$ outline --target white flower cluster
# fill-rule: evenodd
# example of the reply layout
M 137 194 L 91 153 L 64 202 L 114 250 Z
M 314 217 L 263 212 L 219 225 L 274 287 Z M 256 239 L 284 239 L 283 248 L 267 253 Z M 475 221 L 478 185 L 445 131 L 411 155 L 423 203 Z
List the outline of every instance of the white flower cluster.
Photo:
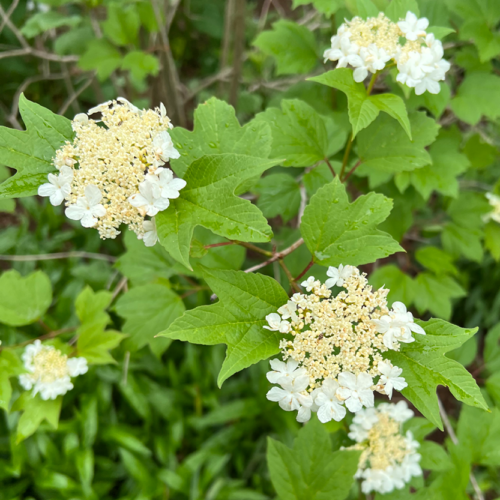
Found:
M 490 220 L 494 220 L 495 222 L 500 223 L 500 197 L 492 193 L 485 193 L 489 203 L 493 208 L 493 209 L 490 213 L 486 214 L 483 218 L 485 222 Z
M 22 374 L 18 377 L 22 387 L 27 390 L 33 389 L 33 395 L 39 394 L 43 400 L 56 399 L 59 395 L 63 395 L 74 387 L 69 378 L 84 374 L 88 371 L 87 360 L 83 357 L 77 357 L 69 358 L 53 347 L 44 345 L 38 339 L 33 343 L 28 345 L 25 350 L 22 356 L 24 366 L 28 373 Z
M 55 153 L 54 165 L 59 171 L 58 175 L 48 174 L 48 183 L 39 186 L 38 195 L 47 196 L 54 207 L 66 201 L 66 217 L 80 221 L 83 227 L 96 227 L 102 238 L 114 238 L 121 232 L 117 230 L 122 223 L 127 224 L 149 247 L 156 243 L 157 237 L 154 219 L 144 221 L 145 216 L 152 217 L 169 206 L 169 200 L 177 198 L 181 189 L 187 185 L 185 181 L 174 177 L 172 171 L 163 165 L 171 159 L 179 158 L 179 153 L 175 148 L 168 132 L 172 127 L 163 104 L 154 110 L 140 110 L 125 99 L 120 97 L 113 101 L 109 101 L 89 110 L 88 114 L 77 114 L 72 123 L 76 135 L 73 143 L 68 142 Z M 103 119 L 96 121 L 88 118 L 95 113 L 101 113 Z
M 394 23 L 382 13 L 366 20 L 356 17 L 340 26 L 336 35 L 331 38 L 331 48 L 324 52 L 324 60 L 338 61 L 337 67 L 343 68 L 350 64 L 354 69 L 354 79 L 357 83 L 365 80 L 369 72 L 373 74 L 384 69 L 387 63 L 393 59 L 399 71 L 397 81 L 415 89 L 416 94 L 420 95 L 427 91 L 433 94 L 440 93 L 440 86 L 438 82 L 445 79 L 445 73 L 450 69 L 450 63 L 443 59 L 444 51 L 441 41 L 435 39 L 434 34 L 425 32 L 430 22 L 425 18 L 418 19 L 414 13 L 408 12 L 405 19 L 401 19 L 398 23 Z M 404 39 L 404 43 L 399 42 Z
M 392 365 L 382 354 L 390 350 L 399 350 L 400 343 L 413 343 L 412 332 L 425 334 L 424 330 L 414 322 L 412 315 L 401 302 L 394 302 L 392 310 L 388 310 L 386 298 L 389 290 L 382 288 L 374 292 L 363 274 L 355 267 L 339 265 L 339 268 L 330 267 L 327 273 L 329 279 L 323 284 L 312 276 L 302 283 L 308 293 L 295 293 L 287 303 L 266 317 L 268 325 L 263 328 L 287 335 L 280 342 L 283 360 L 275 359 L 270 362 L 272 371 L 267 374 L 268 381 L 280 387 L 273 387 L 267 394 L 268 399 L 279 403 L 280 407 L 286 411 L 298 410 L 297 419 L 301 423 L 309 420 L 312 412 L 317 412 L 319 420 L 324 423 L 332 420 L 341 421 L 346 414 L 346 408 L 353 413 L 374 406 L 374 391 L 392 397 L 393 390 L 403 390 L 407 385 L 402 375 L 402 369 Z M 330 289 L 334 286 L 344 287 L 343 291 L 333 297 Z
M 362 450 L 356 478 L 362 479 L 361 488 L 363 493 L 367 494 L 373 491 L 383 494 L 391 492 L 395 489 L 402 489 L 413 477 L 422 475 L 422 470 L 419 464 L 421 457 L 416 451 L 420 444 L 413 439 L 413 434 L 409 430 L 404 436 L 401 432 L 401 424 L 413 417 L 413 413 L 403 400 L 396 404 L 381 403 L 378 407 L 362 410 L 356 414 L 350 427 L 349 437 L 358 444 L 346 449 Z

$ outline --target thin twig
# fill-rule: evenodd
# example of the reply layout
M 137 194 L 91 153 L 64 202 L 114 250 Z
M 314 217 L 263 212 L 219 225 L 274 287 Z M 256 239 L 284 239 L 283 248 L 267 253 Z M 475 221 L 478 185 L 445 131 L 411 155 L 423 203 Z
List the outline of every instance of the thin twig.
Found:
M 74 100 L 78 99 L 78 98 L 92 83 L 94 79 L 95 75 L 93 74 L 84 84 L 70 96 L 69 96 L 63 104 L 58 112 L 58 114 L 63 115 L 67 110 Z
M 314 260 L 312 258 L 311 260 L 306 267 L 294 280 L 294 281 L 298 282 L 299 278 L 300 280 L 314 264 Z
M 299 208 L 299 210 L 297 218 L 297 223 L 296 227 L 299 228 L 301 223 L 301 220 L 305 210 L 307 203 L 307 192 L 305 186 L 302 184 L 300 184 L 300 192 L 301 200 Z
M 13 23 L 10 18 L 10 16 L 12 13 L 8 15 L 3 8 L 0 3 L 0 15 L 3 20 L 3 24 L 7 25 L 7 27 L 11 30 L 18 40 L 22 47 L 29 48 L 29 45 L 25 38 L 19 30 Z M 9 11 L 10 13 L 10 8 Z
M 128 287 L 127 285 L 128 279 L 124 276 L 118 283 L 113 292 L 112 299 L 111 297 L 111 301 L 112 303 L 119 293 L 123 290 L 127 291 Z
M 278 261 L 280 265 L 284 271 L 291 286 L 293 290 L 294 290 L 299 293 L 303 290 L 300 287 L 295 281 L 293 277 L 293 276 L 284 262 L 283 259 L 280 258 Z
M 7 346 L 0 347 L 0 352 L 4 348 L 19 348 L 33 343 L 37 340 L 43 341 L 44 340 L 48 340 L 56 337 L 60 335 L 74 331 L 77 327 L 73 327 L 69 328 L 65 328 L 50 332 L 41 336 L 26 341 L 21 343 Z
M 2 32 L 4 28 L 7 23 L 7 19 L 10 19 L 11 16 L 18 5 L 20 0 L 14 0 L 8 10 L 3 17 L 2 23 L 0 25 L 0 33 Z
M 346 182 L 349 178 L 361 164 L 362 162 L 362 160 L 358 160 L 358 161 L 353 167 L 342 180 L 342 182 Z
M 438 402 L 440 414 L 444 424 L 446 430 L 453 444 L 458 445 L 459 441 L 450 422 L 449 418 L 443 405 L 439 397 L 438 398 Z M 469 477 L 475 493 L 476 500 L 485 500 L 482 492 L 474 475 L 471 470 Z
M 16 57 L 30 55 L 37 57 L 44 60 L 59 62 L 75 62 L 79 60 L 79 56 L 67 55 L 69 56 L 61 56 L 43 51 L 39 50 L 30 47 L 26 47 L 21 49 L 15 49 L 10 51 L 0 52 L 0 59 L 12 57 Z
M 275 253 L 272 257 L 264 262 L 254 266 L 245 270 L 245 272 L 253 272 L 258 270 L 266 266 L 271 263 L 281 259 L 288 255 L 301 246 L 304 242 L 303 238 L 301 238 L 291 245 L 291 246 L 280 252 Z
M 124 360 L 123 374 L 122 383 L 123 385 L 127 385 L 128 374 L 130 358 L 130 351 L 128 351 L 125 353 Z
M 74 251 L 72 252 L 64 252 L 48 254 L 28 255 L 0 255 L 0 261 L 7 261 L 22 262 L 51 260 L 71 258 L 84 258 L 100 260 L 104 260 L 110 262 L 115 262 L 117 258 L 109 255 L 93 253 L 81 251 Z
M 229 69 L 229 57 L 233 30 L 232 21 L 234 14 L 235 4 L 235 0 L 226 0 L 224 16 L 224 29 L 221 47 L 221 54 L 219 66 L 219 74 Z M 218 89 L 219 97 L 222 97 L 225 92 L 224 80 L 220 79 Z M 233 68 L 230 68 L 232 74 Z
M 229 94 L 229 103 L 234 107 L 236 107 L 238 98 L 238 93 L 240 85 L 240 80 L 242 68 L 244 48 L 245 48 L 245 22 L 246 0 L 236 0 L 234 15 L 234 25 L 232 28 L 234 32 L 233 69 Z

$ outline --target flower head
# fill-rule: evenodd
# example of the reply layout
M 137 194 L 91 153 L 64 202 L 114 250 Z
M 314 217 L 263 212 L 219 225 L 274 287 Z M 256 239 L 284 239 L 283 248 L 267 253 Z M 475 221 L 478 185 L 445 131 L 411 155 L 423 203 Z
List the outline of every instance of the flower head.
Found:
M 88 371 L 87 361 L 84 357 L 76 358 L 69 358 L 53 347 L 44 345 L 37 339 L 34 343 L 27 346 L 22 356 L 22 359 L 27 373 L 20 375 L 19 380 L 21 385 L 27 390 L 33 389 L 35 396 L 38 392 L 43 400 L 55 399 L 59 396 L 65 394 L 74 387 L 69 378 L 84 374 Z
M 317 411 L 321 422 L 343 418 L 348 410 L 354 413 L 374 405 L 374 390 L 391 398 L 393 389 L 400 390 L 406 386 L 401 369 L 392 365 L 383 355 L 390 349 L 398 350 L 401 342 L 410 342 L 412 332 L 425 333 L 422 328 L 413 322 L 413 317 L 402 303 L 395 303 L 392 310 L 388 310 L 387 299 L 388 289 L 382 288 L 373 291 L 366 278 L 356 267 L 339 265 L 338 269 L 330 267 L 327 274 L 330 278 L 323 284 L 312 276 L 301 284 L 307 289 L 304 293 L 295 293 L 288 302 L 279 308 L 277 313 L 268 313 L 266 329 L 285 334 L 280 342 L 281 360 L 271 360 L 273 371 L 267 374 L 270 383 L 281 384 L 285 381 L 299 376 L 307 376 L 308 383 L 305 389 L 313 398 L 314 404 L 301 409 L 297 406 L 299 422 L 308 421 L 311 413 Z M 330 288 L 336 285 L 344 289 L 334 297 Z
M 138 236 L 139 239 L 143 239 L 144 243 L 146 247 L 151 247 L 155 245 L 158 240 L 158 236 L 156 228 L 156 225 L 154 217 L 150 220 L 145 220 L 143 223 L 143 228 L 144 232 Z
M 66 214 L 70 219 L 81 220 L 84 227 L 97 227 L 101 238 L 116 238 L 121 224 L 127 224 L 140 238 L 146 234 L 143 223 L 146 215 L 154 216 L 158 212 L 168 208 L 170 199 L 177 198 L 181 189 L 185 187 L 185 180 L 174 178 L 172 171 L 165 166 L 165 162 L 180 157 L 168 132 L 172 127 L 163 105 L 153 110 L 141 110 L 124 98 L 120 97 L 113 101 L 108 101 L 93 108 L 86 114 L 80 113 L 71 121 L 75 136 L 73 142 L 68 142 L 57 151 L 53 163 L 60 172 L 59 176 L 49 175 L 49 183 L 39 187 L 40 196 L 50 196 L 52 204 L 59 204 L 66 200 Z M 88 116 L 100 113 L 100 120 L 95 120 Z M 88 188 L 92 186 L 93 193 L 88 194 Z M 99 202 L 93 202 L 100 192 Z M 151 241 L 151 237 L 143 240 Z
M 349 437 L 358 443 L 350 448 L 362 451 L 356 477 L 362 480 L 361 487 L 363 492 L 367 494 L 373 491 L 383 494 L 402 488 L 410 481 L 413 476 L 420 476 L 422 472 L 419 462 L 421 457 L 416 451 L 420 444 L 414 440 L 410 431 L 404 436 L 401 431 L 401 420 L 394 419 L 394 415 L 401 412 L 403 405 L 406 419 L 413 417 L 413 412 L 409 410 L 405 402 L 401 400 L 399 409 L 394 409 L 398 405 L 387 404 L 361 411 L 356 414 L 350 427 Z
M 419 95 L 427 91 L 434 94 L 439 93 L 440 89 L 439 81 L 445 80 L 445 73 L 450 69 L 450 64 L 443 59 L 444 52 L 441 41 L 435 39 L 434 35 L 426 32 L 429 22 L 426 18 L 418 19 L 414 13 L 408 11 L 405 17 L 395 24 L 381 12 L 377 17 L 372 17 L 365 20 L 356 17 L 340 26 L 337 33 L 331 40 L 331 48 L 324 52 L 325 60 L 337 61 L 337 67 L 341 68 L 349 65 L 354 68 L 353 78 L 357 82 L 362 82 L 370 73 L 374 74 L 383 69 L 391 59 L 396 63 L 399 71 L 397 81 L 415 89 L 416 94 Z M 402 37 L 406 38 L 406 44 L 399 41 Z
M 492 193 L 486 193 L 485 197 L 486 196 L 490 204 L 494 209 L 483 217 L 484 221 L 486 222 L 491 219 L 496 222 L 500 223 L 500 197 Z

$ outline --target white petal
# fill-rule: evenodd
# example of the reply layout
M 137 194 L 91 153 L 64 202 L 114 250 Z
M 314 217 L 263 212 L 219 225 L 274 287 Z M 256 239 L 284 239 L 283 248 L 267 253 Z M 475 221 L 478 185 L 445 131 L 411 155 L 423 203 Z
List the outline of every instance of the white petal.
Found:
M 89 212 L 91 211 L 86 211 L 82 217 L 81 219 L 81 223 L 83 227 L 90 228 L 94 227 L 97 223 L 98 221 L 99 220 L 92 216 L 93 215 Z
M 100 190 L 97 186 L 90 184 L 92 185 L 88 185 L 85 189 L 85 196 L 90 206 L 96 205 L 99 204 L 102 199 L 102 194 Z
M 54 206 L 58 206 L 63 202 L 64 198 L 64 194 L 63 194 L 61 189 L 57 189 L 50 197 L 50 203 Z
M 90 209 L 91 214 L 96 217 L 102 217 L 106 215 L 106 210 L 103 205 L 99 204 L 95 205 L 93 205 Z
M 81 220 L 84 215 L 87 211 L 85 209 L 78 205 L 74 204 L 75 205 L 69 205 L 65 210 L 65 214 L 69 219 L 76 220 Z
M 349 372 L 341 372 L 338 377 L 338 381 L 341 386 L 346 387 L 354 391 L 357 387 L 356 376 L 353 374 Z
M 46 197 L 51 196 L 57 191 L 57 187 L 50 183 L 46 183 L 41 185 L 38 187 L 38 195 L 41 196 Z
M 361 410 L 362 408 L 362 404 L 360 400 L 356 398 L 353 397 L 349 397 L 345 402 L 345 404 L 349 410 L 353 413 L 354 413 Z

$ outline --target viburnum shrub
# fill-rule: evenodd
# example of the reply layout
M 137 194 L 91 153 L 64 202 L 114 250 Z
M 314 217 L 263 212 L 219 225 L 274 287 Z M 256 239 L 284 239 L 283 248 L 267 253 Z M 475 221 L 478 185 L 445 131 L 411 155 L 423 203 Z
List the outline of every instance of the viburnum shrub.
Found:
M 41 268 L 35 271 L 20 235 L 9 247 L 7 228 L 0 258 L 16 263 L 0 275 L 0 407 L 5 411 L 0 476 L 7 486 L 0 498 L 265 500 L 276 493 L 281 500 L 405 499 L 492 499 L 500 493 L 499 326 L 476 341 L 477 325 L 490 328 L 499 320 L 500 198 L 498 159 L 500 96 L 498 23 L 500 7 L 489 0 L 294 0 L 293 7 L 307 14 L 301 22 L 280 19 L 265 31 L 266 18 L 274 2 L 265 1 L 260 19 L 252 21 L 252 47 L 242 56 L 243 34 L 236 28 L 232 70 L 224 69 L 192 95 L 175 80 L 176 62 L 167 43 L 170 30 L 176 31 L 175 8 L 162 15 L 157 1 L 126 2 L 123 13 L 115 2 L 105 2 L 107 21 L 81 21 L 78 5 L 59 12 L 58 2 L 49 2 L 18 30 L 2 6 L 1 15 L 22 45 L 32 31 L 53 36 L 62 25 L 90 29 L 88 48 L 83 47 L 78 67 L 113 83 L 98 94 L 112 98 L 100 104 L 87 95 L 85 112 L 57 114 L 19 92 L 16 102 L 26 129 L 0 128 L 0 163 L 17 171 L 0 183 L 0 199 L 17 199 L 37 222 L 18 226 L 39 235 L 30 248 Z M 152 102 L 137 97 L 147 91 L 146 76 L 158 73 L 160 59 L 136 47 L 140 25 L 164 48 L 163 62 L 175 102 Z M 225 32 L 245 14 L 245 2 L 228 1 Z M 95 258 L 105 267 L 66 268 L 58 259 Z M 178 109 L 198 96 L 191 128 Z M 264 445 L 260 438 L 269 434 L 267 449 L 268 471 L 261 465 Z M 284 15 L 292 9 L 276 2 L 272 15 Z M 273 72 L 289 77 L 269 81 Z M 181 44 L 172 51 L 183 59 Z

